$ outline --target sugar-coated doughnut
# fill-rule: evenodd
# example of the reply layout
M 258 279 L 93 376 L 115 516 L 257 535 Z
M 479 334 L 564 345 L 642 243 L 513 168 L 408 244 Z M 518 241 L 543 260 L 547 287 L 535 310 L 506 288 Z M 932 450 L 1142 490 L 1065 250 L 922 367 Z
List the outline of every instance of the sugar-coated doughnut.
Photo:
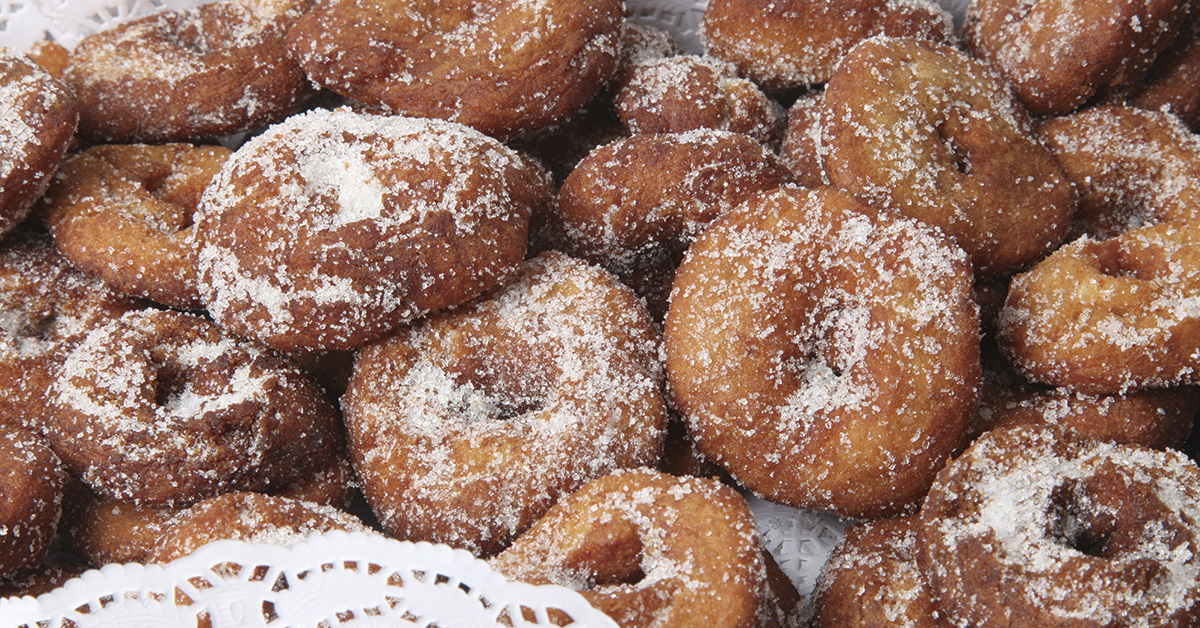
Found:
M 848 528 L 841 543 L 822 566 L 814 597 L 814 628 L 952 628 L 956 625 L 939 609 L 937 601 L 917 564 L 917 538 L 920 521 L 916 515 L 897 517 L 863 522 Z
M 201 296 L 215 320 L 241 336 L 257 339 L 281 350 L 355 348 L 424 313 L 464 302 L 508 276 L 524 257 L 530 214 L 551 196 L 551 180 L 543 169 L 495 140 L 459 124 L 436 120 L 369 115 L 340 110 L 311 112 L 292 117 L 239 148 L 206 190 L 195 218 Z
M 1182 447 L 1191 431 L 1200 406 L 1200 387 L 1186 386 L 1147 389 L 1111 394 L 1090 394 L 1063 387 L 1052 387 L 1030 383 L 1012 371 L 1000 356 L 990 354 L 985 360 L 983 383 L 977 424 L 970 429 L 974 435 L 995 428 L 1022 425 L 1053 425 L 1071 430 L 1092 438 L 1124 444 L 1139 445 L 1156 449 Z
M 1103 87 L 1127 85 L 1140 79 L 1161 51 L 1173 41 L 1190 3 L 1174 0 L 1147 0 L 1136 2 L 1121 0 L 1054 0 L 1030 4 L 1022 0 L 973 0 L 967 9 L 964 36 L 974 55 L 997 68 L 1011 84 L 1016 94 L 1036 115 L 1054 115 L 1068 112 L 1083 104 Z
M 539 518 L 561 496 L 612 469 L 653 464 L 659 455 L 666 418 L 658 356 L 660 338 L 646 311 L 631 291 L 603 270 L 557 253 L 546 253 L 524 264 L 513 278 L 468 305 L 433 315 L 360 351 L 343 405 L 353 461 L 365 496 L 386 530 L 399 538 L 446 543 L 482 554 L 494 553 Z
M 1086 393 L 1101 394 L 1184 384 L 1200 384 L 1200 308 L 1195 307 L 1200 297 L 1200 222 L 1179 224 L 1165 223 L 1139 228 L 1103 241 L 1085 237 L 1062 247 L 1030 270 L 1013 278 L 999 321 L 999 343 L 1015 369 L 1029 379 L 1054 386 L 1067 386 Z
M 36 597 L 53 591 L 71 579 L 77 577 L 93 567 L 77 556 L 68 552 L 56 551 L 53 545 L 50 551 L 40 563 L 22 568 L 11 574 L 0 578 L 0 597 L 9 598 L 25 596 Z
M 470 0 L 447 5 L 398 1 L 336 0 L 320 4 L 298 21 L 289 34 L 290 47 L 310 77 L 325 88 L 365 103 L 380 105 L 400 114 L 456 121 L 503 140 L 563 121 L 595 96 L 612 76 L 619 57 L 624 15 L 620 0 Z
M 58 377 L 58 369 L 72 348 L 94 327 L 139 306 L 136 302 L 112 290 L 101 281 L 74 268 L 57 250 L 48 236 L 17 232 L 0 241 L 0 309 L 4 314 L 0 319 L 0 426 L 18 426 L 37 431 L 42 430 L 43 412 L 48 403 L 48 389 Z
M 785 610 L 773 607 L 758 529 L 744 499 L 733 489 L 712 479 L 680 478 L 644 469 L 620 470 L 595 480 L 560 501 L 508 549 L 491 560 L 491 565 L 504 575 L 537 584 L 555 584 L 579 590 L 590 603 L 610 616 L 623 628 L 746 627 L 781 627 L 790 624 Z
M 179 312 L 148 309 L 127 314 L 93 330 L 68 356 L 52 389 L 47 430 L 52 445 L 75 475 L 97 492 L 112 499 L 149 504 L 183 505 L 231 489 L 259 490 L 284 484 L 326 461 L 337 442 L 337 417 L 332 405 L 317 386 L 293 364 L 258 344 L 238 339 L 198 316 Z
M 1006 83 L 990 68 L 959 51 L 937 43 L 915 39 L 874 38 L 859 44 L 848 53 L 826 86 L 822 145 L 825 150 L 825 169 L 832 185 L 849 191 L 874 208 L 894 210 L 942 229 L 970 254 L 978 274 L 985 276 L 1005 275 L 1046 254 L 1060 243 L 1075 209 L 1074 191 L 1051 153 L 1035 139 L 1032 123 L 1024 108 L 1013 97 Z
M 646 300 L 652 315 L 661 320 L 674 272 L 689 243 L 716 217 L 726 212 L 754 193 L 774 188 L 789 181 L 788 174 L 771 151 L 747 135 L 702 129 L 681 134 L 634 135 L 599 147 L 582 160 L 563 183 L 542 227 L 547 232 L 551 247 L 596 264 L 614 273 Z
M 235 540 L 251 543 L 289 546 L 303 541 L 312 535 L 337 530 L 349 532 L 369 532 L 369 528 L 360 520 L 352 515 L 338 509 L 310 502 L 250 492 L 232 492 L 208 498 L 182 511 L 163 532 L 147 559 L 148 563 L 164 563 L 188 555 L 207 543 L 220 540 Z
M 59 459 L 42 438 L 29 431 L 5 427 L 0 429 L 0 493 L 0 576 L 9 576 L 20 568 L 38 563 L 44 557 L 57 530 L 62 510 L 63 487 L 66 476 Z
M 204 190 L 232 151 L 220 146 L 195 146 L 188 144 L 159 145 L 99 145 L 71 156 L 64 162 L 41 204 L 41 217 L 53 235 L 56 245 L 76 266 L 105 280 L 117 290 L 176 308 L 197 310 L 202 308 L 197 283 L 192 218 Z
M 1200 469 L 1182 453 L 1106 443 L 1047 428 L 1016 428 L 990 431 L 978 439 L 940 473 L 922 507 L 917 559 L 941 606 L 959 626 L 1002 627 L 1194 626 L 1200 617 Z
M 666 365 L 670 392 L 701 452 L 723 466 L 742 485 L 772 501 L 855 516 L 879 516 L 901 512 L 922 496 L 939 468 L 962 444 L 967 422 L 975 410 L 981 369 L 978 312 L 971 295 L 972 275 L 968 258 L 940 232 L 895 214 L 873 212 L 845 193 L 831 189 L 781 188 L 753 197 L 710 225 L 693 243 L 676 274 L 665 324 Z
M 824 90 L 812 92 L 799 96 L 787 110 L 785 131 L 780 145 L 779 156 L 780 162 L 791 172 L 796 183 L 806 187 L 816 187 L 830 183 L 824 171 L 824 158 L 822 152 L 822 129 L 824 109 Z
M 76 95 L 80 106 L 80 135 L 92 141 L 120 143 L 185 141 L 231 134 L 273 122 L 300 108 L 316 92 L 288 51 L 284 37 L 291 23 L 312 6 L 311 0 L 217 0 L 188 9 L 163 10 L 84 37 L 72 51 L 63 79 Z
M 615 105 L 619 116 L 631 133 L 682 133 L 699 129 L 715 129 L 745 134 L 768 146 L 777 146 L 785 127 L 785 112 L 781 105 L 766 95 L 752 82 L 738 76 L 736 66 L 711 56 L 677 55 L 636 63 L 626 70 L 625 78 L 616 96 Z
M 77 106 L 68 89 L 45 70 L 26 57 L 0 51 L 0 237 L 10 231 L 27 217 L 32 207 L 48 186 L 74 135 L 79 117 Z
M 93 491 L 84 482 L 69 480 L 64 491 L 63 510 L 60 529 L 72 550 L 97 566 L 113 563 L 147 563 L 160 537 L 185 508 L 165 505 L 140 504 L 130 501 L 120 501 L 104 497 Z
M 1111 237 L 1129 229 L 1160 222 L 1200 222 L 1200 139 L 1173 114 L 1126 106 L 1107 105 L 1085 109 L 1044 121 L 1038 131 L 1081 197 L 1075 218 L 1077 230 L 1099 238 Z
M 1133 106 L 1152 111 L 1166 111 L 1177 116 L 1189 127 L 1193 129 L 1200 127 L 1200 14 L 1193 7 L 1184 18 L 1177 34 L 1171 44 L 1158 55 L 1144 77 L 1135 83 L 1106 90 L 1097 97 L 1099 101 Z
M 734 63 L 741 74 L 772 91 L 795 89 L 827 82 L 842 57 L 858 42 L 873 36 L 914 37 L 949 43 L 957 41 L 951 15 L 933 2 L 899 2 L 892 0 L 709 0 L 702 22 L 702 33 L 709 54 Z

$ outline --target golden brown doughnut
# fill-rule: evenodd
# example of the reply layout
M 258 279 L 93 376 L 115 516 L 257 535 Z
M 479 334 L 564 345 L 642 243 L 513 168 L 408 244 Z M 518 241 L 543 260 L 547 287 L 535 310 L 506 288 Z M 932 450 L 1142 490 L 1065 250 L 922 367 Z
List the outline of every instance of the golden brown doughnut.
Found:
M 259 490 L 282 485 L 326 462 L 337 443 L 337 415 L 322 391 L 293 364 L 257 344 L 235 338 L 206 320 L 186 313 L 150 309 L 132 312 L 93 330 L 69 355 L 52 390 L 47 429 L 53 447 L 73 472 L 97 492 L 112 499 L 147 504 L 183 505 L 228 490 Z
M 58 369 L 72 348 L 93 328 L 138 306 L 134 301 L 113 291 L 100 281 L 75 269 L 58 253 L 49 237 L 17 231 L 0 242 L 0 310 L 5 313 L 0 319 L 0 425 L 41 431 L 43 422 L 43 413 L 48 403 L 48 390 L 58 376 Z
M 560 501 L 508 549 L 491 560 L 491 565 L 504 575 L 536 584 L 556 584 L 580 591 L 592 605 L 609 615 L 623 628 L 729 627 L 782 626 L 787 619 L 770 614 L 770 595 L 761 542 L 751 513 L 743 498 L 731 488 L 713 480 L 675 477 L 644 469 L 621 470 L 594 480 Z
M 1022 0 L 973 0 L 967 9 L 964 36 L 974 55 L 998 69 L 1005 77 L 1020 100 L 1036 115 L 1054 115 L 1066 113 L 1083 104 L 1103 87 L 1127 85 L 1140 79 L 1161 51 L 1172 42 L 1190 3 L 1177 0 L 1147 0 L 1136 2 L 1121 0 L 1057 0 L 1029 3 Z
M 814 628 L 951 628 L 956 625 L 939 609 L 936 600 L 917 564 L 917 538 L 920 521 L 916 514 L 900 517 L 863 522 L 848 528 L 841 543 L 822 567 L 814 596 Z
M 756 192 L 774 188 L 788 181 L 788 174 L 771 151 L 746 135 L 703 129 L 682 134 L 637 135 L 612 142 L 591 152 L 566 178 L 542 226 L 554 248 L 608 269 L 642 296 L 655 319 L 662 319 L 674 271 L 689 243 L 713 220 Z
M 524 257 L 530 213 L 551 196 L 550 179 L 541 168 L 491 138 L 458 124 L 434 120 L 368 115 L 341 110 L 312 112 L 293 117 L 240 147 L 207 189 L 195 218 L 201 294 L 212 316 L 225 328 L 283 350 L 356 348 L 419 315 L 466 301 L 509 275 Z
M 797 98 L 788 109 L 786 116 L 787 122 L 779 153 L 780 162 L 791 172 L 796 183 L 806 187 L 816 187 L 830 184 L 824 170 L 824 161 L 821 135 L 824 111 L 824 90 L 807 93 Z
M 1179 224 L 1164 223 L 1140 228 L 1103 241 L 1084 237 L 1063 247 L 1012 281 L 999 322 L 999 344 L 1016 370 L 1030 380 L 1093 394 L 1125 392 L 1142 388 L 1200 384 L 1200 266 L 1200 222 Z
M 1071 180 L 1080 196 L 1076 218 L 1076 230 L 1103 239 L 1137 227 L 1160 222 L 1200 222 L 1200 140 L 1175 116 L 1169 113 L 1124 106 L 1109 105 L 1086 109 L 1044 121 L 1037 131 L 1058 160 L 1066 177 Z
M 118 143 L 187 141 L 231 134 L 273 122 L 300 108 L 316 91 L 290 55 L 283 38 L 291 23 L 312 5 L 311 0 L 217 0 L 184 10 L 164 10 L 84 37 L 72 52 L 63 79 L 75 93 L 81 107 L 80 135 L 92 141 Z
M 59 459 L 41 437 L 25 430 L 3 427 L 0 431 L 0 493 L 0 576 L 9 576 L 20 568 L 39 563 L 44 557 L 57 530 L 62 510 L 63 487 L 66 476 Z
M 1192 429 L 1194 419 L 1200 410 L 1200 387 L 1188 386 L 1142 390 L 1110 394 L 1089 394 L 1062 387 L 1051 387 L 1030 383 L 1012 371 L 1000 356 L 988 354 L 991 359 L 985 359 L 984 375 L 978 423 L 970 429 L 974 435 L 995 428 L 1022 425 L 1056 425 L 1096 439 L 1157 449 L 1182 447 Z
M 98 567 L 108 564 L 141 563 L 146 564 L 160 537 L 185 509 L 164 505 L 137 504 L 131 501 L 119 501 L 100 496 L 81 481 L 70 480 L 64 493 L 64 508 L 61 523 L 63 536 L 74 550 Z
M 975 411 L 980 370 L 979 315 L 971 294 L 972 276 L 967 256 L 936 230 L 894 214 L 871 211 L 843 192 L 830 189 L 779 188 L 753 197 L 717 220 L 694 241 L 677 272 L 665 323 L 666 365 L 670 392 L 701 452 L 723 466 L 740 484 L 772 501 L 855 516 L 881 516 L 901 512 L 920 498 L 942 464 L 962 445 L 968 420 Z
M 388 0 L 338 0 L 322 3 L 299 20 L 289 34 L 289 45 L 310 78 L 329 90 L 369 104 L 381 105 L 400 114 L 456 121 L 503 140 L 563 121 L 595 96 L 614 73 L 620 50 L 624 8 L 619 0 L 462 0 L 451 5 Z
M 1100 101 L 1124 104 L 1154 111 L 1167 111 L 1176 115 L 1190 128 L 1195 129 L 1200 125 L 1200 13 L 1193 5 L 1184 19 L 1173 42 L 1159 54 L 1143 78 L 1134 84 L 1108 90 L 1100 95 Z
M 194 146 L 186 144 L 160 145 L 105 145 L 93 147 L 66 159 L 42 202 L 41 215 L 59 250 L 79 268 L 101 278 L 120 291 L 176 308 L 195 310 L 203 308 L 197 286 L 192 216 L 199 204 L 201 194 L 232 152 L 222 146 Z
M 0 167 L 0 237 L 9 232 L 28 216 L 32 207 L 48 186 L 73 137 L 79 117 L 75 102 L 67 88 L 45 70 L 27 58 L 0 51 Z
M 873 36 L 915 37 L 953 44 L 957 39 L 950 14 L 932 2 L 897 2 L 890 0 L 709 0 L 702 22 L 702 33 L 709 54 L 734 63 L 741 74 L 773 92 L 795 89 L 827 82 L 842 57 L 858 42 Z
M 309 502 L 249 492 L 232 492 L 208 498 L 182 511 L 171 525 L 164 531 L 147 559 L 151 563 L 164 563 L 190 554 L 207 543 L 220 540 L 236 540 L 245 542 L 289 546 L 303 541 L 311 535 L 337 530 L 349 532 L 370 532 L 369 528 L 356 517 L 338 509 Z
M 1046 428 L 1016 428 L 988 431 L 940 473 L 922 507 L 917 559 L 941 606 L 958 626 L 1005 627 L 1195 626 L 1200 615 L 1200 469 L 1183 454 L 1101 442 Z
M 619 117 L 632 134 L 655 133 L 683 133 L 699 129 L 714 129 L 745 134 L 768 146 L 777 146 L 785 126 L 785 112 L 779 104 L 761 92 L 753 82 L 739 77 L 735 65 L 710 56 L 677 55 L 636 63 L 626 70 L 625 78 L 616 97 L 615 104 Z
M 446 543 L 482 554 L 493 554 L 540 517 L 561 496 L 612 469 L 653 464 L 659 455 L 666 418 L 658 358 L 659 336 L 643 307 L 631 292 L 605 271 L 556 253 L 546 253 L 524 264 L 513 278 L 467 305 L 434 315 L 361 350 L 343 404 L 352 458 L 366 497 L 385 528 L 398 538 Z
M 896 211 L 946 231 L 972 258 L 977 273 L 984 277 L 1010 274 L 1059 245 L 1076 206 L 1072 187 L 1049 151 L 1037 141 L 1026 110 L 1012 96 L 1006 83 L 990 68 L 959 51 L 940 44 L 916 39 L 874 38 L 860 43 L 845 57 L 826 87 L 822 145 L 825 149 L 825 169 L 832 184 L 850 192 L 872 207 Z

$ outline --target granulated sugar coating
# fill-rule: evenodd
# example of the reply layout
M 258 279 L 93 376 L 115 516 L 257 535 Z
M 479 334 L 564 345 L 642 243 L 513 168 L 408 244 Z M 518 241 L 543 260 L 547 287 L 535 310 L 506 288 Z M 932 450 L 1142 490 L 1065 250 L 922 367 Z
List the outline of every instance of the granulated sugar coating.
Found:
M 1075 230 L 1103 240 L 1128 230 L 1161 222 L 1200 222 L 1200 139 L 1175 116 L 1163 111 L 1153 111 L 1121 106 L 1098 106 L 1047 120 L 1039 126 L 1038 133 L 1053 153 L 1081 197 L 1075 219 Z
M 163 145 L 99 145 L 66 158 L 40 206 L 43 223 L 52 231 L 56 247 L 77 266 L 98 277 L 123 293 L 146 298 L 167 306 L 188 310 L 203 309 L 197 286 L 193 216 L 205 188 L 232 152 L 224 147 L 175 143 Z
M 847 529 L 845 538 L 823 567 L 815 595 L 815 628 L 837 628 L 845 626 L 904 628 L 953 628 L 951 618 L 938 608 L 935 596 L 919 569 L 917 562 L 917 538 L 920 521 L 916 514 L 864 522 Z
M 875 516 L 900 512 L 923 495 L 938 468 L 963 442 L 967 420 L 975 411 L 980 373 L 978 308 L 972 298 L 972 275 L 965 254 L 934 230 L 894 215 L 870 212 L 844 193 L 829 189 L 782 188 L 754 197 L 712 224 L 692 245 L 677 273 L 666 320 L 666 362 L 671 393 L 702 453 L 716 460 L 746 487 L 773 501 L 856 516 Z
M 289 25 L 311 5 L 310 0 L 225 0 L 203 4 L 190 10 L 161 11 L 85 37 L 71 53 L 63 79 L 71 88 L 81 107 L 80 133 L 91 141 L 124 143 L 199 140 L 246 130 L 278 120 L 300 108 L 316 91 L 288 52 L 283 38 Z
M 1029 116 L 1002 79 L 991 68 L 953 48 L 924 40 L 873 38 L 856 45 L 841 62 L 825 89 L 821 145 L 828 181 L 877 209 L 895 211 L 941 229 L 971 256 L 977 274 L 989 277 L 1006 276 L 1048 253 L 1061 242 L 1075 208 L 1074 191 L 1053 156 L 1034 135 Z
M 229 160 L 206 191 L 195 218 L 201 295 L 214 319 L 240 335 L 258 339 L 282 350 L 355 348 L 424 313 L 463 302 L 506 278 L 524 257 L 530 214 L 551 196 L 551 182 L 546 171 L 491 138 L 458 124 L 426 119 L 378 116 L 340 111 L 316 111 L 293 117 L 243 145 Z
M 1037 115 L 1056 115 L 1066 113 L 1082 105 L 1101 89 L 1135 84 L 1162 50 L 1173 41 L 1180 24 L 1189 10 L 1189 3 L 1172 0 L 1058 0 L 1035 2 L 1023 0 L 975 0 L 969 5 L 965 27 L 965 39 L 974 55 L 997 68 L 1011 84 L 1018 97 Z
M 152 504 L 180 505 L 230 490 L 262 490 L 283 485 L 326 461 L 336 445 L 337 417 L 325 394 L 291 363 L 257 345 L 228 335 L 207 320 L 188 314 L 150 309 L 132 312 L 94 329 L 66 360 L 50 394 L 51 406 L 47 412 L 47 436 L 72 472 L 99 493 L 113 499 Z
M 1000 345 L 1016 369 L 1032 380 L 1096 394 L 1122 392 L 1141 388 L 1200 383 L 1200 223 L 1164 223 L 1135 229 L 1105 241 L 1084 237 L 1061 248 L 1029 271 L 1014 278 L 999 318 Z
M 1040 428 L 1018 428 L 988 432 L 940 474 L 922 508 L 919 548 L 922 570 L 938 593 L 941 605 L 962 624 L 985 628 L 1039 626 L 1126 626 L 1130 628 L 1195 625 L 1200 613 L 1200 468 L 1179 452 L 1151 450 L 1084 439 L 1064 431 Z
M 660 338 L 639 300 L 607 272 L 557 253 L 547 253 L 526 263 L 513 278 L 466 306 L 433 315 L 360 352 L 343 404 L 353 459 L 367 498 L 385 528 L 400 539 L 438 541 L 484 554 L 494 553 L 534 522 L 561 496 L 614 469 L 653 464 L 660 453 L 666 420 L 659 355 Z
M 709 54 L 734 63 L 742 76 L 749 78 L 770 91 L 782 91 L 822 84 L 828 81 L 843 56 L 857 43 L 873 36 L 912 37 L 953 44 L 957 41 L 951 15 L 936 3 L 916 0 L 709 0 L 702 24 L 702 36 Z
M 24 566 L 37 565 L 45 555 L 56 533 L 62 509 L 63 486 L 67 477 L 58 458 L 41 437 L 21 429 L 2 429 L 0 433 L 0 480 L 4 489 L 0 492 L 0 576 L 5 576 Z
M 589 601 L 626 628 L 748 627 L 779 628 L 793 625 L 768 585 L 761 544 L 751 512 L 742 498 L 731 488 L 711 479 L 679 478 L 646 469 L 617 471 L 593 481 L 557 504 L 510 548 L 490 561 L 493 567 L 506 576 L 537 584 L 555 584 L 580 590 Z
M 0 425 L 40 430 L 43 422 L 42 412 L 48 403 L 47 392 L 58 376 L 58 369 L 70 351 L 93 328 L 139 306 L 136 302 L 113 291 L 97 278 L 75 269 L 58 253 L 49 237 L 20 233 L 0 250 Z
M 298 21 L 289 34 L 291 49 L 312 80 L 337 93 L 362 102 L 381 106 L 400 114 L 452 120 L 505 140 L 562 122 L 591 100 L 615 71 L 620 52 L 623 3 L 618 0 L 468 0 L 452 4 L 386 0 L 338 0 L 321 4 Z
M 597 147 L 580 162 L 562 184 L 543 224 L 544 237 L 559 250 L 596 264 L 615 274 L 645 300 L 652 315 L 660 321 L 667 308 L 667 298 L 675 269 L 688 245 L 711 221 L 755 193 L 774 188 L 790 180 L 787 173 L 770 150 L 745 135 L 724 131 L 700 129 L 678 134 L 638 134 Z
M 25 57 L 13 55 L 0 48 L 0 237 L 12 230 L 29 214 L 31 208 L 45 190 L 70 143 L 79 118 L 77 107 L 68 90 L 44 70 Z

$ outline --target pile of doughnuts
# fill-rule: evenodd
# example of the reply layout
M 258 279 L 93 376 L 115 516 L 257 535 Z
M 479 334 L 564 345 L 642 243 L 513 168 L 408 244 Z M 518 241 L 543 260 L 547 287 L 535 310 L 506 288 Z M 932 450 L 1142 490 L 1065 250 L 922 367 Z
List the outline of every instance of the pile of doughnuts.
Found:
M 1200 77 L 1195 1 L 973 0 L 960 26 L 932 0 L 709 0 L 703 23 L 705 50 L 683 52 L 665 32 L 635 24 L 620 0 L 469 0 L 453 3 L 274 0 L 219 0 L 188 10 L 162 11 L 85 38 L 70 51 L 49 41 L 0 62 L 0 474 L 0 580 L 5 594 L 39 593 L 90 566 L 171 560 L 221 537 L 287 545 L 321 530 L 357 530 L 466 548 L 512 578 L 573 587 L 624 626 L 1193 626 L 1200 623 L 1200 439 L 1191 435 L 1200 405 Z M 808 598 L 764 550 L 744 494 L 831 513 L 855 523 Z

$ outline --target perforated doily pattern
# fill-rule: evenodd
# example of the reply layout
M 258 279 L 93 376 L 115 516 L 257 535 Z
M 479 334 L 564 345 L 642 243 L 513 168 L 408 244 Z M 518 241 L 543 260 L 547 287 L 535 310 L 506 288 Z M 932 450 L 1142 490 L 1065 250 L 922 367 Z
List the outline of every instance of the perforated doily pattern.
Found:
M 103 626 L 196 626 L 203 621 L 213 628 L 300 627 L 359 628 L 378 626 L 404 627 L 481 628 L 488 626 L 525 627 L 618 628 L 614 621 L 590 606 L 582 596 L 566 588 L 509 582 L 468 552 L 440 545 L 401 542 L 378 535 L 330 532 L 289 548 L 224 541 L 206 545 L 194 554 L 164 566 L 114 565 L 86 573 L 47 595 L 0 600 L 0 624 L 17 628 L 99 628 Z
M 189 8 L 200 4 L 200 0 L 40 0 L 32 2 L 21 0 L 0 0 L 0 45 L 16 50 L 28 50 L 37 40 L 50 39 L 71 48 L 84 36 L 159 10 Z

